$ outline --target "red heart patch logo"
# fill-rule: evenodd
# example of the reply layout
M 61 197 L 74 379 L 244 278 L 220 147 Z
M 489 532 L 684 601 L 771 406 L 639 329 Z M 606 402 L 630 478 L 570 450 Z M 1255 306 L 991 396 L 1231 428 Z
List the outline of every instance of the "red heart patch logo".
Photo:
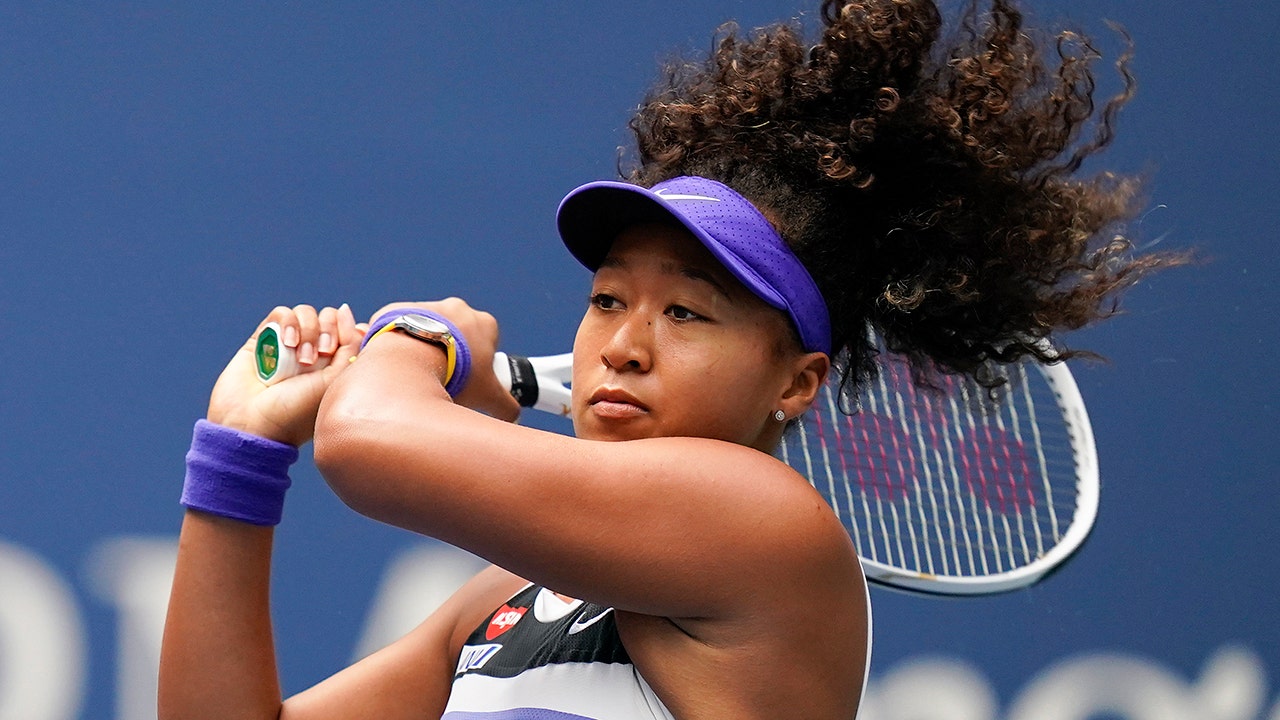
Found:
M 504 633 L 517 623 L 527 611 L 526 607 L 513 608 L 505 604 L 493 615 L 485 633 L 486 640 L 492 640 Z

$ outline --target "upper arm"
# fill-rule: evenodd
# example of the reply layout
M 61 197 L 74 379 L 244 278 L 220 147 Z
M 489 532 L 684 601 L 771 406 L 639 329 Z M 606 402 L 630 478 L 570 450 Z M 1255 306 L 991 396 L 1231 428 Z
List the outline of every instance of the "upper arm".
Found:
M 808 572 L 801 564 L 822 561 L 813 553 L 841 553 L 847 540 L 829 509 L 806 482 L 783 464 L 758 451 L 724 442 L 690 438 L 658 438 L 625 442 L 582 440 L 497 421 L 426 392 L 415 393 L 375 379 L 326 398 L 316 436 L 316 463 L 339 496 L 356 510 L 377 519 L 448 542 L 557 591 L 623 609 L 673 618 L 718 615 L 742 599 L 744 588 L 792 583 Z
M 498 605 L 517 591 L 525 581 L 498 568 L 491 567 L 472 578 L 435 612 L 407 635 L 307 690 L 286 700 L 281 711 L 281 720 L 324 720 L 357 717 L 376 717 L 390 720 L 440 717 L 447 702 L 458 655 L 467 635 Z

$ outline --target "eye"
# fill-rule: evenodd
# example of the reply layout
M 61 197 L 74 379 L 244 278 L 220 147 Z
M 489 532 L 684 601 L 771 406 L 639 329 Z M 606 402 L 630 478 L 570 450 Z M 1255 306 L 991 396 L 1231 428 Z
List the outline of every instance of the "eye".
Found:
M 678 305 L 673 305 L 666 311 L 675 321 L 685 322 L 705 319 L 704 317 L 686 307 Z
M 621 304 L 615 297 L 606 293 L 593 293 L 589 299 L 589 304 L 593 307 L 603 310 L 610 310 L 619 308 Z

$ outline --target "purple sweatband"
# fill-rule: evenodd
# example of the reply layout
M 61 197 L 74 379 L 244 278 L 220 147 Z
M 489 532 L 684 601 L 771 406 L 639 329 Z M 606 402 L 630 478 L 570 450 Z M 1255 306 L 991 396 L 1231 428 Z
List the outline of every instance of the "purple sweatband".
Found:
M 186 475 L 180 503 L 189 508 L 261 526 L 274 526 L 281 521 L 285 494 L 291 483 L 288 473 L 289 467 L 298 459 L 299 453 L 296 447 L 232 429 L 201 419 L 195 423 L 191 447 L 186 456 Z
M 404 315 L 416 315 L 428 317 L 440 322 L 446 326 L 453 337 L 455 357 L 453 370 L 445 385 L 445 390 L 453 398 L 465 387 L 469 377 L 472 363 L 469 348 L 459 329 L 447 318 L 437 313 L 419 308 L 405 307 L 389 310 L 374 319 L 362 340 L 361 349 L 381 330 L 393 320 Z

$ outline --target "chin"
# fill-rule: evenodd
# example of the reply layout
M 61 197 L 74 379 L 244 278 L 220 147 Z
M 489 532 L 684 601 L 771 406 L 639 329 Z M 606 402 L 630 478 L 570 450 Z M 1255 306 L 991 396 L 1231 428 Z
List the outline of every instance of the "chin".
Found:
M 575 436 L 580 439 L 600 441 L 624 441 L 641 439 L 659 436 L 653 430 L 652 426 L 647 423 L 629 422 L 603 422 L 598 419 L 579 419 L 575 418 L 573 423 Z

